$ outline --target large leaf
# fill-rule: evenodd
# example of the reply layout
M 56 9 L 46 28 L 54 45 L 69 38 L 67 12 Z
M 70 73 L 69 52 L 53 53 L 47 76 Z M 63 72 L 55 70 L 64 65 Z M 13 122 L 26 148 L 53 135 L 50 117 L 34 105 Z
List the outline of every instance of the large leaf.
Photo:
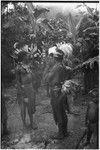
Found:
M 38 32 L 40 27 L 44 28 L 46 30 L 50 30 L 50 25 L 49 28 L 47 24 L 46 22 L 45 24 L 46 20 L 47 19 L 40 17 L 39 16 L 44 13 L 50 11 L 48 9 L 44 8 L 38 9 L 33 7 L 32 3 L 27 3 L 27 4 L 29 11 L 29 12 L 31 16 L 31 23 L 33 27 L 35 35 L 37 31 Z
M 41 22 L 46 25 L 52 30 L 54 30 L 53 26 L 49 23 L 49 19 L 48 21 L 45 17 L 44 20 Z
M 35 8 L 34 10 L 34 14 L 35 18 L 37 18 L 41 16 L 41 15 L 47 13 L 45 12 L 49 12 L 49 9 L 45 8 Z
M 95 62 L 99 64 L 99 56 L 95 56 L 97 57 L 90 58 L 86 61 L 74 68 L 76 70 L 81 69 L 85 66 L 89 65 L 92 70 L 93 67 Z
M 36 27 L 36 24 L 34 14 L 33 16 L 34 10 L 34 5 L 33 7 L 32 3 L 26 3 L 26 4 L 28 8 L 28 10 L 30 14 L 30 18 L 32 27 L 35 33 L 36 32 L 36 28 L 35 30 Z
M 76 28 L 77 32 L 78 31 L 80 27 L 83 20 L 84 16 L 82 16 L 77 24 L 75 28 Z
M 45 19 L 46 18 L 40 18 L 36 20 L 37 25 L 38 24 L 41 24 Z
M 90 27 L 86 28 L 84 31 L 83 29 L 83 33 L 89 34 L 95 32 L 99 34 L 99 27 Z
M 73 40 L 75 43 L 76 39 L 77 29 L 76 31 L 74 20 L 71 14 L 72 13 L 69 13 L 68 22 L 69 32 L 73 34 Z
M 88 7 L 84 2 L 83 4 L 86 8 L 89 14 L 92 16 L 94 15 L 92 9 L 93 8 Z
M 48 20 L 45 18 L 40 18 L 36 20 L 37 27 L 38 26 L 39 26 L 43 28 L 47 31 L 50 31 L 52 29 L 53 31 L 53 29 L 52 25 L 50 25 Z
M 33 5 L 31 4 L 33 3 L 26 3 L 26 4 L 28 8 L 28 12 L 29 10 L 30 14 L 33 14 L 34 13 L 34 9 L 35 9 Z M 33 16 L 34 18 L 34 15 Z
M 91 69 L 92 69 L 95 61 L 96 62 L 99 64 L 99 56 L 96 57 L 92 58 L 91 58 L 83 63 L 82 66 L 90 64 L 89 65 Z

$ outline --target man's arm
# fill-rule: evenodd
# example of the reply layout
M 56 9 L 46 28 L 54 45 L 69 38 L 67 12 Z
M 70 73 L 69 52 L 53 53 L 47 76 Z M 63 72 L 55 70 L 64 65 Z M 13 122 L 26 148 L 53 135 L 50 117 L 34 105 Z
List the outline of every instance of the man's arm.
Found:
M 65 68 L 65 72 L 66 80 L 72 79 L 73 73 L 73 69 L 67 66 Z

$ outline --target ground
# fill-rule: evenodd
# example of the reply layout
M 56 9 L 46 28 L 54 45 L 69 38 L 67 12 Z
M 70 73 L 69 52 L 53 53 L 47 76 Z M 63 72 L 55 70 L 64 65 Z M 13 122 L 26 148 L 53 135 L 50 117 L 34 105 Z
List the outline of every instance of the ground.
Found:
M 20 115 L 20 110 L 18 105 L 16 102 L 16 89 L 13 87 L 11 87 L 7 89 L 7 94 L 9 95 L 10 99 L 7 103 L 8 121 L 8 125 L 9 135 L 3 137 L 2 142 L 2 148 L 18 149 L 18 148 L 22 149 L 23 148 L 28 149 L 26 148 L 37 149 L 41 148 L 44 149 L 74 149 L 76 145 L 84 131 L 85 127 L 84 123 L 85 117 L 86 107 L 84 99 L 86 97 L 80 96 L 78 96 L 74 103 L 73 107 L 72 108 L 73 111 L 78 113 L 78 115 L 74 115 L 70 114 L 68 116 L 68 126 L 69 136 L 67 137 L 63 140 L 55 140 L 51 138 L 51 137 L 57 133 L 57 127 L 55 124 L 52 113 L 52 109 L 50 103 L 50 97 L 49 99 L 46 95 L 46 92 L 44 88 L 39 89 L 39 92 L 37 96 L 36 107 L 36 112 L 34 116 L 34 119 L 37 124 L 38 128 L 39 129 L 33 130 L 32 131 L 29 127 L 29 119 L 27 115 L 27 129 L 23 129 L 22 123 Z

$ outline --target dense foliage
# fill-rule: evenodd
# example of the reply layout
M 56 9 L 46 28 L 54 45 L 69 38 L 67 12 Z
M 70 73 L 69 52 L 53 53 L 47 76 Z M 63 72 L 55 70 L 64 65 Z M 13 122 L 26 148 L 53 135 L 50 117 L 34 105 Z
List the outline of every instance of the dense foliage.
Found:
M 14 78 L 11 73 L 11 69 L 15 67 L 15 61 L 13 57 L 14 51 L 15 51 L 14 46 L 16 42 L 20 43 L 19 46 L 20 47 L 26 44 L 28 47 L 30 51 L 29 51 L 34 57 L 34 54 L 38 53 L 38 61 L 43 63 L 44 59 L 44 58 L 48 53 L 48 48 L 54 45 L 59 42 L 63 42 L 63 41 L 72 43 L 74 48 L 73 55 L 72 63 L 77 64 L 76 62 L 81 63 L 79 62 L 83 62 L 89 58 L 96 56 L 99 54 L 99 14 L 97 10 L 97 9 L 90 8 L 85 4 L 78 6 L 79 7 L 86 7 L 87 11 L 83 12 L 79 12 L 77 16 L 73 16 L 70 12 L 69 16 L 65 16 L 65 15 L 61 13 L 57 13 L 57 14 L 54 19 L 48 19 L 47 13 L 48 14 L 50 10 L 46 8 L 40 8 L 31 3 L 7 2 L 2 2 L 1 8 L 2 8 L 1 18 L 2 20 L 1 28 L 2 34 L 1 32 L 2 60 L 2 80 L 6 83 L 9 78 L 9 82 L 10 81 Z M 8 4 L 11 4 L 13 6 L 12 9 L 8 9 Z

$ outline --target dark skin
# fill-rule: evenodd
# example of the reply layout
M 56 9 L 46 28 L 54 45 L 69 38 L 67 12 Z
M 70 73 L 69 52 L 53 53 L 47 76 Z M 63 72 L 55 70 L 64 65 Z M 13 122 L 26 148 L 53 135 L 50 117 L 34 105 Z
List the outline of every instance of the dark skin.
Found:
M 48 74 L 48 84 L 49 82 L 51 89 L 50 87 L 51 91 L 51 104 L 52 106 L 54 119 L 56 124 L 57 124 L 58 128 L 58 137 L 55 137 L 61 139 L 65 137 L 67 134 L 67 126 L 68 120 L 65 109 L 65 104 L 66 102 L 68 112 L 70 111 L 68 105 L 68 103 L 66 101 L 66 94 L 65 94 L 61 92 L 61 87 L 63 83 L 66 79 L 68 79 L 69 70 L 67 69 L 66 68 L 62 63 L 62 59 L 61 57 L 59 58 L 55 58 L 55 64 L 54 66 Z M 57 90 L 56 88 L 57 86 Z
M 88 105 L 86 115 L 86 119 L 87 133 L 87 140 L 86 144 L 89 144 L 93 133 L 94 133 L 93 129 L 90 127 L 93 126 L 96 128 L 97 139 L 98 137 L 98 118 L 99 116 L 98 111 L 99 113 L 98 103 L 92 101 L 88 103 Z M 98 142 L 97 145 L 98 147 Z
M 25 102 L 20 103 L 20 101 L 24 101 L 20 99 L 23 99 L 25 97 L 22 97 L 25 96 L 25 93 L 22 93 L 23 91 L 23 87 L 24 89 L 22 79 L 26 77 L 28 81 L 27 75 L 30 75 L 28 74 L 30 73 L 26 74 L 28 73 L 24 70 L 23 71 L 19 71 L 17 77 L 17 84 L 19 89 L 20 87 L 21 92 L 17 94 L 19 94 L 18 100 L 19 99 L 19 103 L 21 111 L 21 115 L 24 127 L 26 127 L 26 120 L 25 122 L 26 118 L 26 110 L 27 108 L 29 117 L 30 121 L 30 125 L 32 129 L 33 128 L 35 129 L 35 126 L 33 127 L 33 113 L 31 109 L 30 103 L 23 103 Z M 25 56 L 23 59 L 22 63 L 26 65 L 29 63 L 27 58 L 29 57 Z M 21 96 L 20 94 L 21 94 L 23 95 Z M 34 101 L 34 96 L 33 99 Z M 31 76 L 31 73 L 30 74 Z M 26 96 L 27 98 L 27 95 Z
M 62 67 L 60 68 L 58 68 L 58 70 L 54 68 L 53 71 L 49 72 L 48 77 L 48 83 L 52 84 L 51 81 L 52 81 L 54 85 L 57 79 L 58 80 L 57 78 L 59 78 L 58 74 L 62 74 L 60 75 L 63 79 L 63 81 L 70 79 L 72 76 L 72 69 L 67 69 L 66 67 L 64 71 L 62 71 Z M 69 108 L 69 106 L 66 95 L 67 94 L 62 94 L 61 97 L 66 97 L 66 98 L 63 99 L 65 99 L 64 102 L 64 107 L 66 107 L 66 108 L 68 112 L 68 113 L 72 113 Z M 62 59 L 61 58 L 59 59 L 60 58 L 55 58 L 55 64 L 59 62 L 60 63 L 62 63 Z M 55 80 L 54 77 L 54 76 L 56 76 Z
M 77 148 L 79 148 L 79 146 L 81 142 L 85 135 L 87 135 L 87 137 L 86 141 L 83 146 L 83 147 L 88 145 L 89 143 L 90 145 L 91 138 L 94 133 L 96 136 L 95 138 L 97 139 L 94 146 L 95 146 L 95 149 L 98 149 L 98 142 L 99 144 L 98 139 L 99 128 L 98 130 L 99 125 L 99 107 L 98 94 L 95 98 L 95 95 L 93 99 L 93 94 L 91 98 L 90 96 L 91 101 L 89 102 L 88 103 L 86 114 L 85 123 L 87 128 L 84 133 L 80 140 L 79 141 L 76 147 Z

